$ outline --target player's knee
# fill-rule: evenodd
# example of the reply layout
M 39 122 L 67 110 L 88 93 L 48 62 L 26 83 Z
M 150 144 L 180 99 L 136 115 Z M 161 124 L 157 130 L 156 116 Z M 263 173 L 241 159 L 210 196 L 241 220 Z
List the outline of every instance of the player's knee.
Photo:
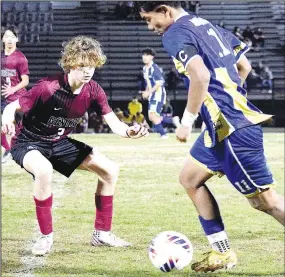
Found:
M 52 164 L 49 162 L 44 162 L 46 163 L 41 163 L 36 167 L 34 171 L 34 175 L 36 179 L 46 180 L 50 180 L 52 179 L 53 169 Z
M 250 199 L 250 203 L 253 208 L 260 211 L 270 214 L 276 210 L 278 205 L 278 199 L 276 199 L 276 194 L 271 194 L 264 192 L 269 195 L 267 196 L 260 194 Z
M 119 170 L 119 166 L 116 163 L 112 162 L 110 162 L 110 165 L 108 167 L 108 171 L 105 177 L 106 181 L 111 184 L 115 184 L 118 178 L 120 169 Z
M 199 181 L 194 174 L 189 174 L 182 171 L 179 176 L 179 181 L 182 186 L 186 189 L 188 190 L 191 189 L 197 189 L 195 188 L 199 187 Z

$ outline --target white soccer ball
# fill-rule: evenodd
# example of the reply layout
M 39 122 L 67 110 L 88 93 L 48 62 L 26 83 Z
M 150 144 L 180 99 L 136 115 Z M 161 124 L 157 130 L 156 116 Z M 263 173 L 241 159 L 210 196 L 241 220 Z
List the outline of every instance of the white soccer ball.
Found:
M 180 270 L 187 266 L 191 262 L 193 254 L 193 248 L 191 243 L 189 239 L 184 235 L 180 233 L 173 231 L 165 231 L 160 233 L 155 237 L 154 237 L 149 246 L 148 252 L 150 260 L 154 266 L 164 272 L 169 272 L 174 269 Z

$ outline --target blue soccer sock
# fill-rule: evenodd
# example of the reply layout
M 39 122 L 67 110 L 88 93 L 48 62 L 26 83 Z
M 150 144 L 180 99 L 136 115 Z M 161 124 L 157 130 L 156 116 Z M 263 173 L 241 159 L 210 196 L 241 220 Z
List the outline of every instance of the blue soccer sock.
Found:
M 167 124 L 173 124 L 173 120 L 172 117 L 163 116 L 162 123 Z
M 221 216 L 219 216 L 211 220 L 207 220 L 200 216 L 199 215 L 199 219 L 204 231 L 211 246 L 215 251 L 223 253 L 228 251 L 230 248 L 229 241 L 226 233 L 224 230 L 224 225 Z
M 154 125 L 154 127 L 155 131 L 161 135 L 162 136 L 166 135 L 166 133 L 161 123 L 160 123 L 156 125 Z

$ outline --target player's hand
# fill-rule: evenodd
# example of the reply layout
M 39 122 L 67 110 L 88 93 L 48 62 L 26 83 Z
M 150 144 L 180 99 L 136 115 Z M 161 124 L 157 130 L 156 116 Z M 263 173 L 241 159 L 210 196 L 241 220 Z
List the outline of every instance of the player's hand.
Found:
M 130 126 L 127 130 L 127 132 L 126 130 L 128 136 L 133 139 L 136 139 L 147 136 L 149 134 L 148 129 L 141 125 L 137 125 L 133 126 Z
M 15 89 L 14 88 L 9 86 L 6 84 L 2 86 L 1 91 L 2 95 L 6 98 L 15 93 Z
M 177 128 L 175 132 L 176 134 L 176 139 L 183 143 L 187 142 L 188 139 L 191 133 L 192 129 L 192 127 L 187 127 L 183 125 L 181 125 L 181 126 Z
M 149 91 L 143 91 L 142 94 L 143 99 L 148 99 L 150 94 Z
M 2 133 L 7 134 L 11 136 L 14 136 L 15 134 L 15 124 L 12 122 L 7 123 L 3 122 L 2 123 Z

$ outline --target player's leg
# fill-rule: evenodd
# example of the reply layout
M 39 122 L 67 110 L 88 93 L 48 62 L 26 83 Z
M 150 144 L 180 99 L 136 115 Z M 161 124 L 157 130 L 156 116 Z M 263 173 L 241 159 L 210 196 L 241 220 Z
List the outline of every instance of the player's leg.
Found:
M 262 190 L 257 194 L 252 197 L 248 198 L 248 200 L 252 207 L 258 210 L 266 213 L 270 215 L 283 225 L 285 225 L 285 216 L 284 207 L 285 205 L 284 200 L 284 196 L 278 195 L 275 190 L 274 188 L 267 188 L 269 189 Z
M 52 212 L 52 195 L 51 186 L 53 169 L 52 165 L 49 160 L 42 155 L 38 150 L 34 150 L 27 152 L 23 158 L 23 167 L 34 176 L 34 199 L 36 207 L 36 212 L 38 223 L 40 228 L 41 236 L 33 246 L 32 251 L 34 255 L 43 255 L 50 252 L 53 242 L 53 235 Z
M 164 115 L 160 116 L 162 117 L 162 124 L 167 124 L 171 125 L 172 123 L 177 129 L 180 125 L 180 120 L 178 116 L 173 116 L 175 117 Z
M 150 100 L 148 109 L 148 113 L 149 119 L 153 124 L 154 130 L 158 133 L 160 134 L 161 138 L 167 138 L 166 133 L 163 127 L 162 123 L 162 119 L 160 115 L 161 112 L 163 107 L 163 103 L 158 101 L 152 100 Z
M 277 194 L 273 187 L 275 186 L 272 174 L 269 169 L 264 153 L 263 142 L 263 135 L 261 127 L 258 125 L 241 129 L 237 131 L 225 140 L 227 148 L 224 155 L 225 161 L 223 168 L 228 178 L 236 189 L 248 198 L 249 202 L 254 208 L 264 212 L 272 216 L 284 226 L 284 197 Z M 230 167 L 226 166 L 230 164 Z
M 218 205 L 213 195 L 205 183 L 208 180 L 215 174 L 221 175 L 220 171 L 220 165 L 216 160 L 210 149 L 205 147 L 203 142 L 204 134 L 202 133 L 195 143 L 191 150 L 191 156 L 185 163 L 179 178 L 181 183 L 184 187 L 196 208 L 198 212 L 200 222 L 210 244 L 212 249 L 202 261 L 194 263 L 192 267 L 193 270 L 202 272 L 213 271 L 222 268 L 232 268 L 236 263 L 236 255 L 230 248 L 229 242 L 220 213 Z
M 94 230 L 91 242 L 93 246 L 98 246 L 103 245 L 117 247 L 126 247 L 131 245 L 131 244 L 119 238 L 109 231 L 111 231 L 113 215 L 113 197 L 115 189 L 119 174 L 119 167 L 112 161 L 103 155 L 97 150 L 93 149 L 93 150 L 81 164 L 78 169 L 85 170 L 92 172 L 97 174 L 99 178 L 95 195 L 96 217 L 94 223 Z

